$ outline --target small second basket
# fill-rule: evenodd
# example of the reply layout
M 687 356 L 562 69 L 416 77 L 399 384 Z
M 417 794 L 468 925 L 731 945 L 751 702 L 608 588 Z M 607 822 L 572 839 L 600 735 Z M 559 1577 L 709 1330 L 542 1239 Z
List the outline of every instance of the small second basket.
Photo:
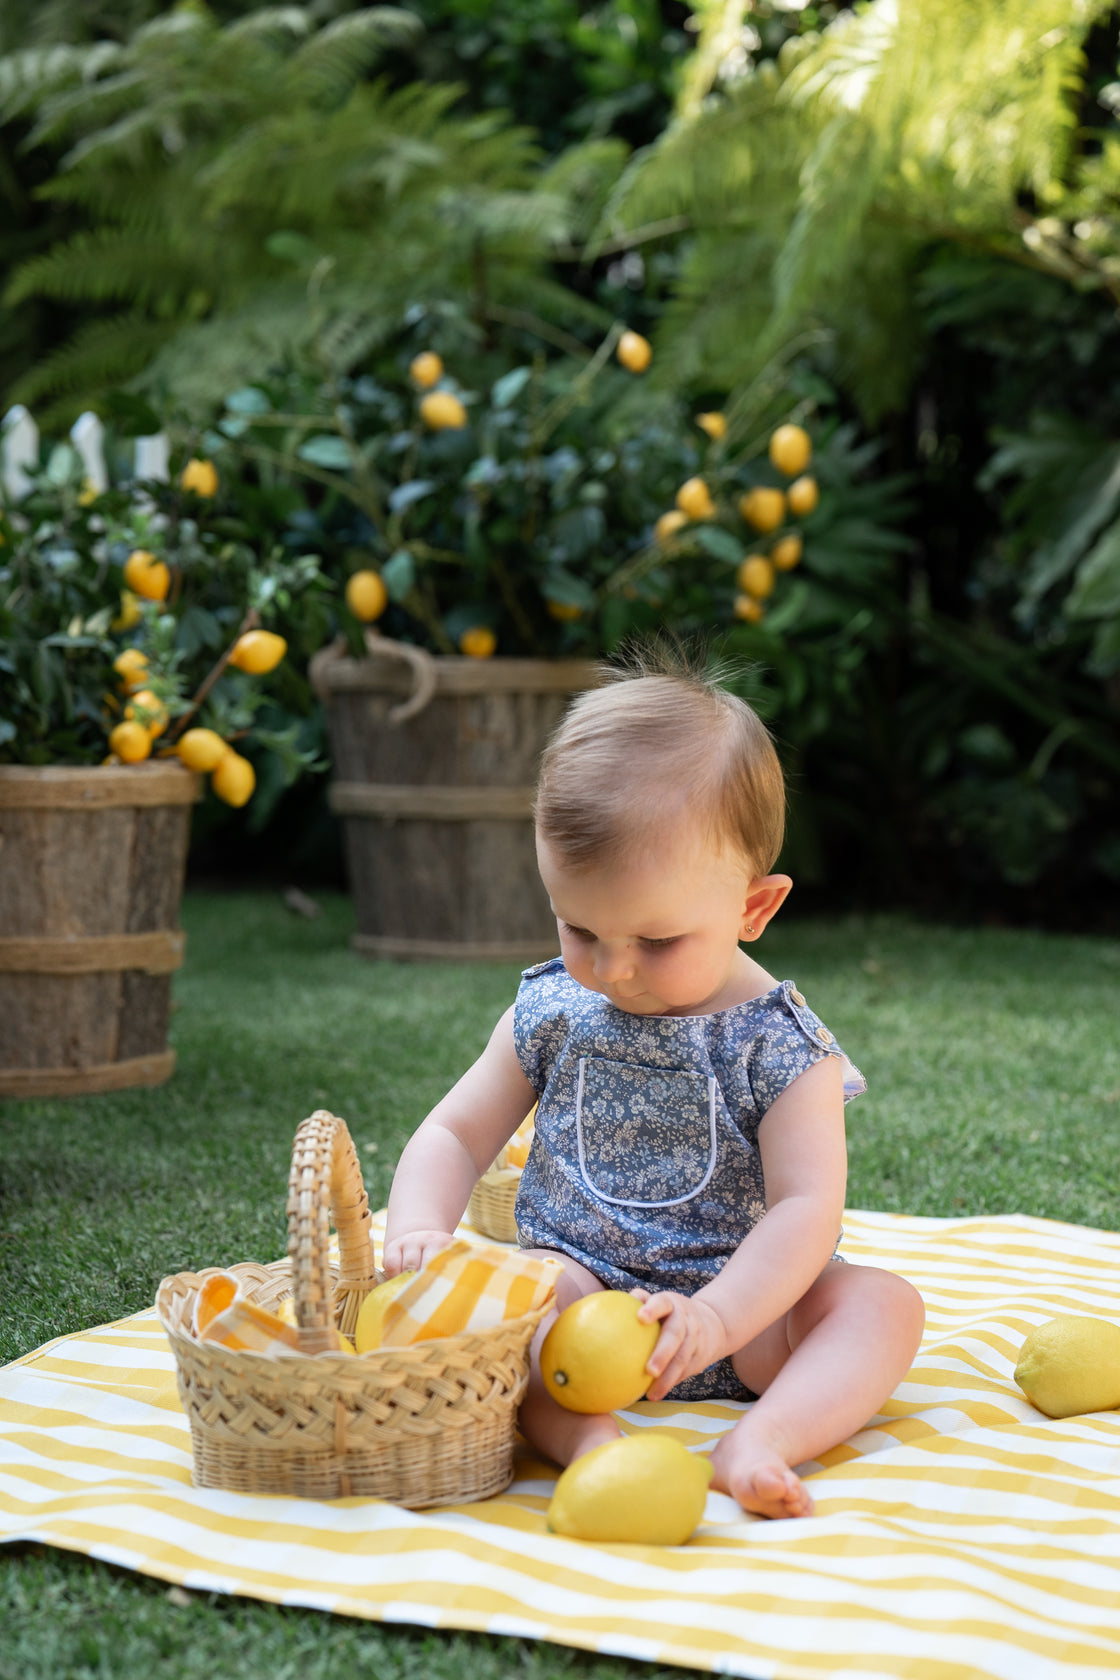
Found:
M 247 1263 L 225 1268 L 240 1279 L 250 1299 L 270 1309 L 292 1294 L 304 1352 L 279 1357 L 198 1340 L 191 1331 L 195 1297 L 215 1268 L 167 1276 L 159 1287 L 156 1306 L 176 1358 L 180 1397 L 190 1423 L 196 1485 L 244 1492 L 285 1494 L 320 1499 L 353 1496 L 380 1497 L 412 1508 L 485 1499 L 503 1490 L 511 1479 L 516 1412 L 527 1385 L 529 1342 L 547 1306 L 481 1333 L 467 1333 L 355 1356 L 325 1351 L 330 1325 L 352 1335 L 361 1303 L 378 1281 L 370 1235 L 370 1213 L 352 1140 L 343 1120 L 319 1110 L 302 1123 L 295 1138 L 288 1196 L 289 1260 L 266 1265 Z M 339 1237 L 339 1267 L 329 1263 L 331 1209 Z

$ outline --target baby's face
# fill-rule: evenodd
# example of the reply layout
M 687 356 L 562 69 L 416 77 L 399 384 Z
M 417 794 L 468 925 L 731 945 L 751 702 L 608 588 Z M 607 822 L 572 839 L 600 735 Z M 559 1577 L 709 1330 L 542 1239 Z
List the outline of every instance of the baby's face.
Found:
M 744 971 L 750 967 L 737 943 L 746 930 L 746 902 L 752 879 L 745 863 L 686 832 L 651 847 L 636 859 L 608 870 L 573 870 L 563 866 L 547 843 L 538 839 L 538 865 L 557 918 L 564 967 L 575 980 L 627 1012 L 647 1015 L 710 1013 L 743 1000 Z

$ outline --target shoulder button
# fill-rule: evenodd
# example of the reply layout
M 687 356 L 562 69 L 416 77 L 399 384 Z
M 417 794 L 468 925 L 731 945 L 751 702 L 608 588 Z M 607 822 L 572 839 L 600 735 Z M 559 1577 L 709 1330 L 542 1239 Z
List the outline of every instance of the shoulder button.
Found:
M 789 995 L 793 1003 L 804 1008 L 806 999 L 797 989 L 792 989 Z
M 834 1042 L 834 1035 L 826 1028 L 822 1026 L 816 1029 L 816 1035 L 821 1042 L 827 1044 Z

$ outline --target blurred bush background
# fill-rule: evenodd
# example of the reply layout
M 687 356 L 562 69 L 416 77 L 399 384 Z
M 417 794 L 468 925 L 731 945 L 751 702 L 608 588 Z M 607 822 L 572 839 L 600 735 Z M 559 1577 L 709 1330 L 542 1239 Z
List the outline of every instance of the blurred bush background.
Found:
M 1120 8 L 1080 0 L 873 0 L 866 6 L 631 0 L 423 0 L 383 7 L 10 0 L 0 21 L 0 383 L 56 435 L 91 407 L 122 435 L 160 424 L 189 452 L 238 446 L 228 401 L 247 390 L 322 392 L 397 381 L 422 341 L 462 353 L 464 374 L 585 361 L 619 321 L 652 340 L 651 369 L 611 407 L 576 414 L 590 445 L 631 439 L 658 467 L 628 534 L 647 545 L 657 506 L 698 441 L 690 416 L 718 409 L 746 442 L 791 417 L 813 434 L 823 501 L 793 584 L 759 624 L 739 623 L 703 578 L 662 590 L 647 621 L 710 630 L 750 664 L 746 685 L 777 733 L 792 785 L 788 864 L 804 907 L 906 905 L 924 914 L 1114 931 L 1120 924 L 1120 222 Z M 339 849 L 313 776 L 276 799 L 263 832 L 245 813 L 202 811 L 192 858 L 197 873 L 337 881 Z M 341 528 L 329 488 L 242 452 L 235 474 L 222 465 L 229 514 L 264 541 L 289 528 L 339 586 L 329 633 L 348 628 L 340 592 L 364 533 Z M 562 562 L 578 586 L 595 575 L 595 543 Z M 415 634 L 406 612 L 390 633 Z

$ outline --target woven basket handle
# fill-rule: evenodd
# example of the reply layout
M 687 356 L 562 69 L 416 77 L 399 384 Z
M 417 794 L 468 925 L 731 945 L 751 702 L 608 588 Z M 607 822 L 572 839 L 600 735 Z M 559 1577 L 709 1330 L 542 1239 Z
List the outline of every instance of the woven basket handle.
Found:
M 334 1292 L 329 1270 L 329 1239 L 332 1212 L 339 1239 L 340 1261 L 339 1285 L 373 1286 L 376 1280 L 370 1236 L 370 1212 L 355 1149 L 345 1121 L 321 1109 L 303 1121 L 295 1134 L 287 1206 L 289 1232 L 288 1251 L 292 1266 L 294 1304 L 304 1352 L 313 1353 L 333 1348 Z

